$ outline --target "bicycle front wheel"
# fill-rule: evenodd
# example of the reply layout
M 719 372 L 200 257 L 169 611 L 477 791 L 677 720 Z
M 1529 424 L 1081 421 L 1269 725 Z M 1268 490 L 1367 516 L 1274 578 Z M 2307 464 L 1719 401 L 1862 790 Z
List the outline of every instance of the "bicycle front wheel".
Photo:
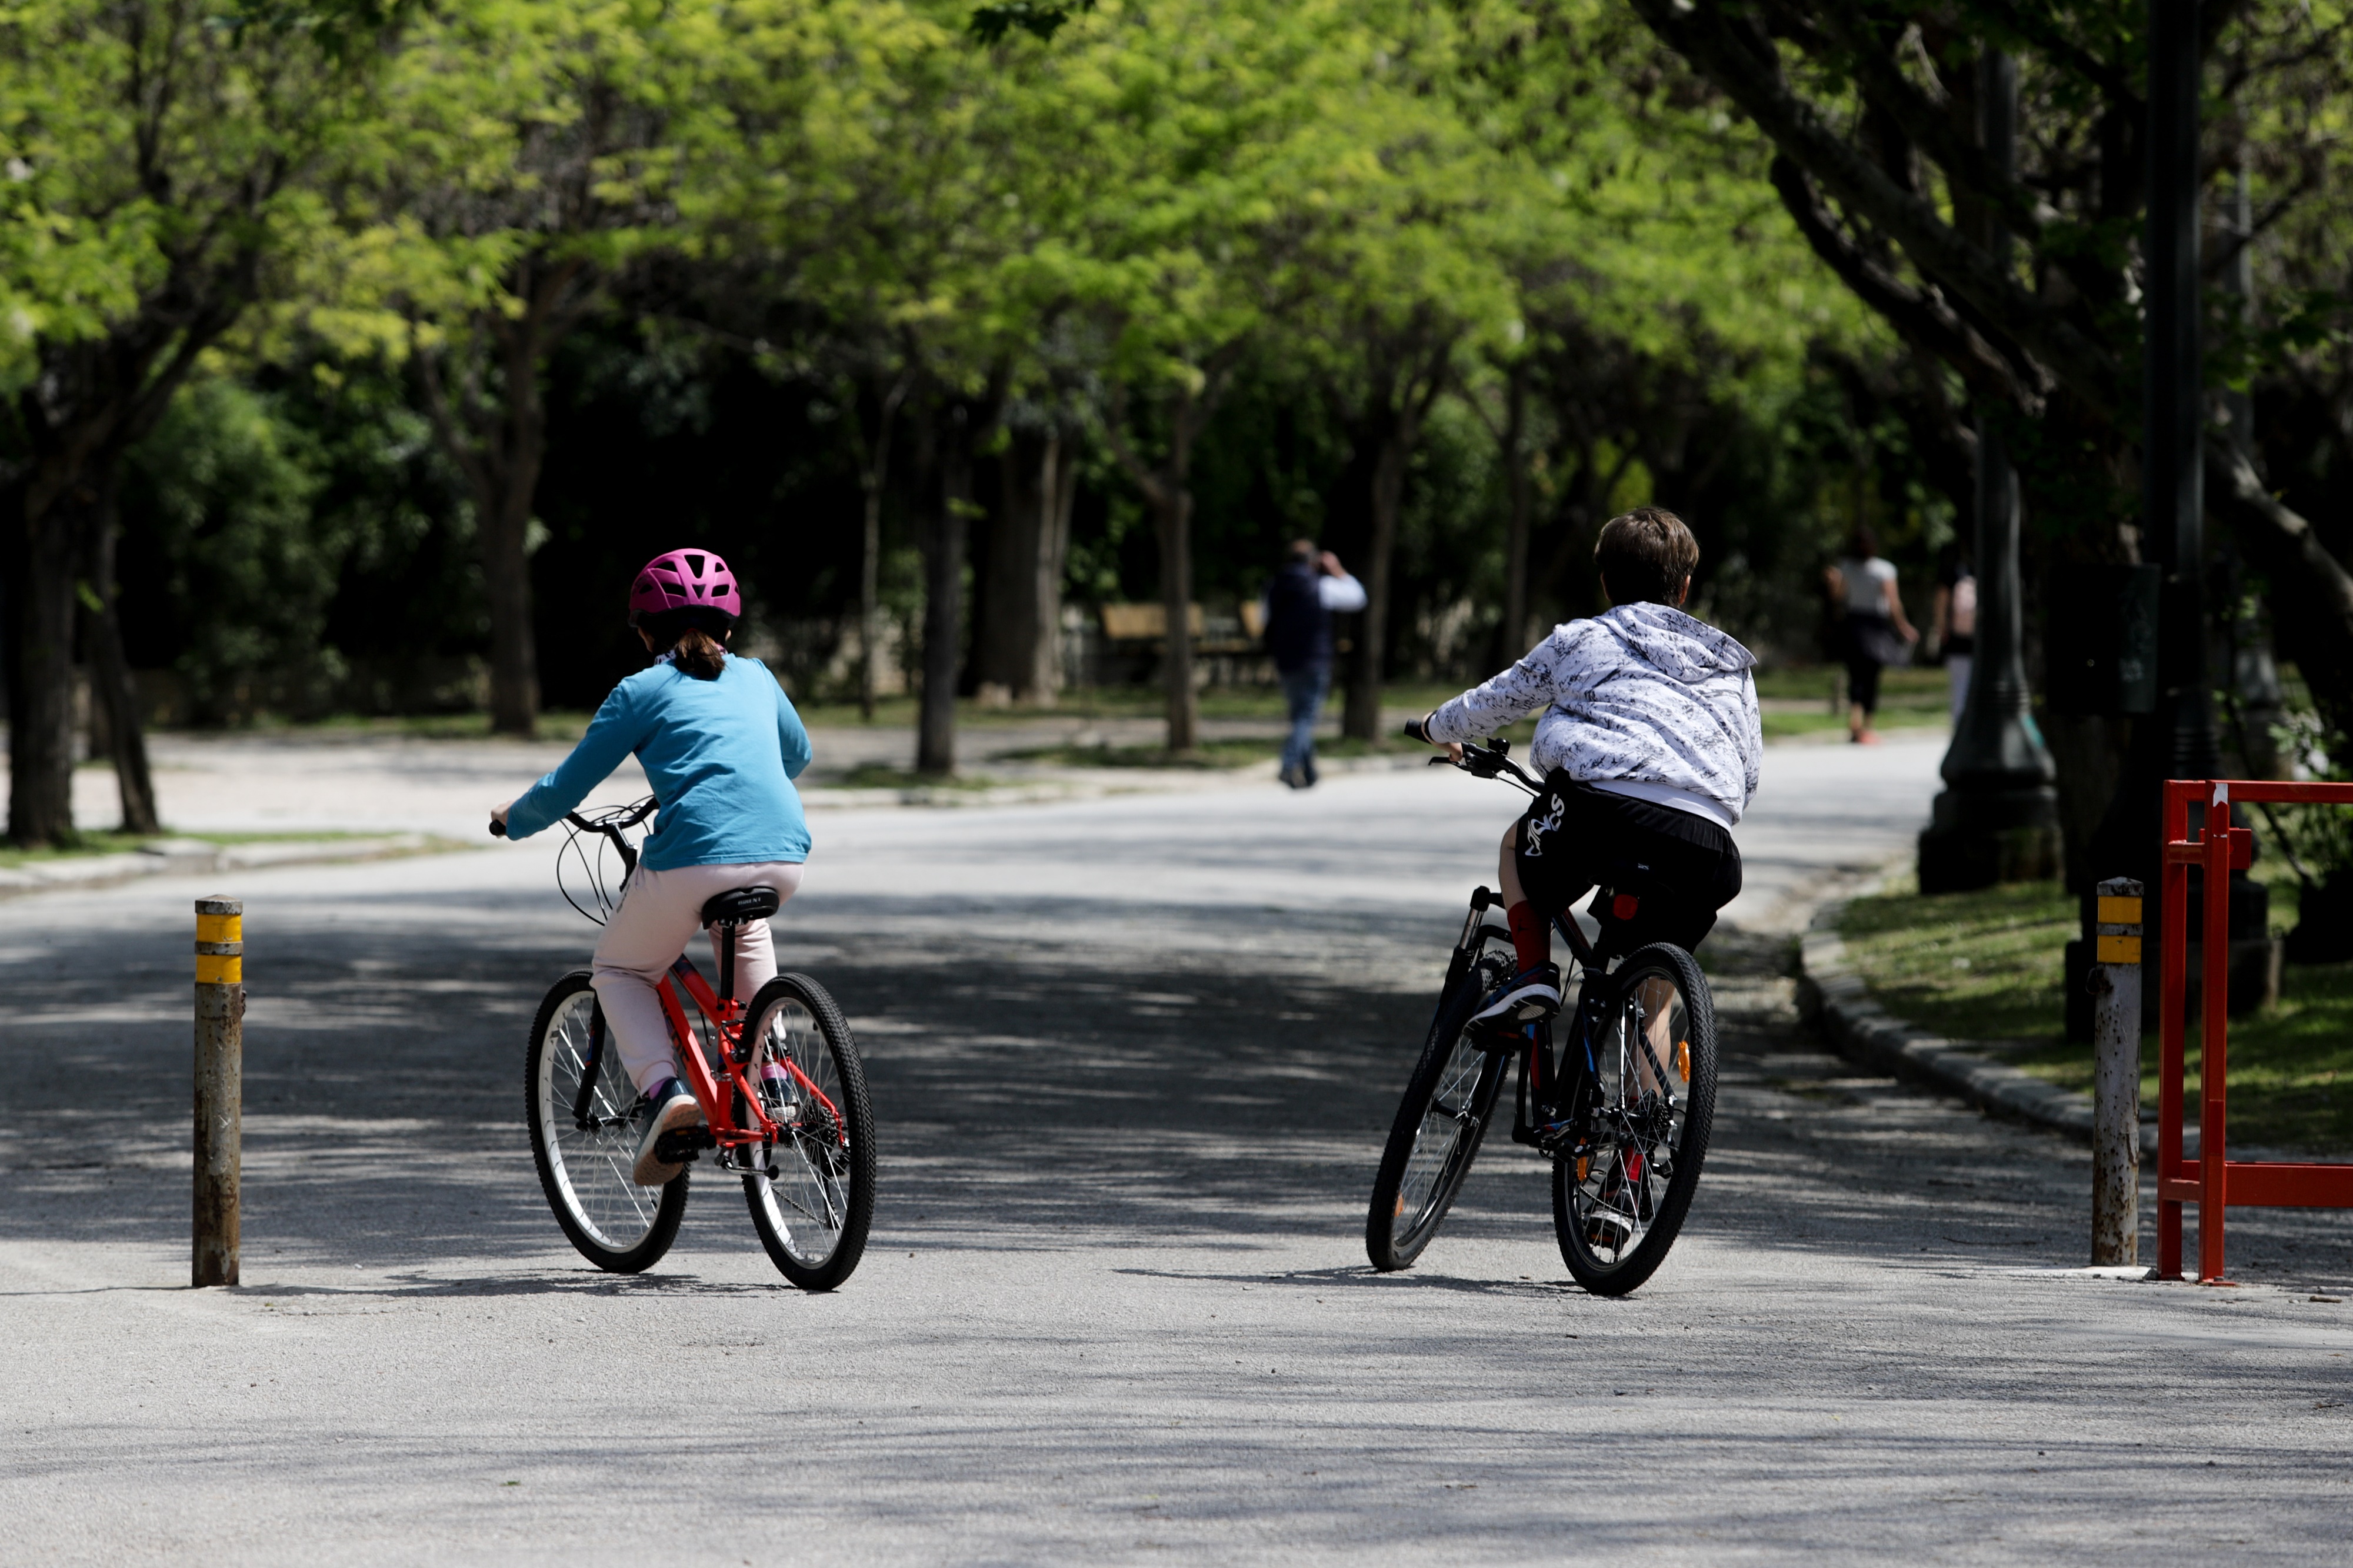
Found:
M 1442 994 L 1429 1035 L 1398 1111 L 1374 1183 L 1366 1226 L 1367 1257 L 1377 1270 L 1391 1271 L 1410 1267 L 1436 1235 L 1475 1159 L 1509 1066 L 1511 1052 L 1478 1048 L 1469 1036 L 1469 1019 L 1482 995 L 1510 974 L 1507 948 L 1482 955 Z
M 525 1068 L 526 1114 L 535 1164 L 545 1194 L 561 1228 L 579 1251 L 598 1268 L 618 1273 L 640 1272 L 659 1259 L 673 1244 L 687 1204 L 689 1184 L 686 1171 L 660 1188 L 638 1185 L 631 1178 L 638 1140 L 628 1118 L 638 1093 L 622 1067 L 616 1043 L 602 1027 L 587 971 L 569 973 L 547 994 L 533 1022 Z
M 767 1152 L 773 1175 L 747 1174 L 744 1179 L 752 1218 L 769 1258 L 791 1282 L 806 1290 L 828 1290 L 844 1281 L 860 1262 L 871 1226 L 876 1164 L 873 1128 L 865 1074 L 847 1025 L 832 998 L 818 982 L 803 974 L 779 974 L 760 989 L 745 1016 L 745 1038 L 759 1042 L 752 1072 L 784 1133 Z M 784 1069 L 782 1079 L 763 1073 L 769 1068 Z
M 1662 942 L 1637 950 L 1608 981 L 1614 1001 L 1601 1021 L 1590 1079 L 1577 1091 L 1577 1136 L 1556 1159 L 1553 1182 L 1556 1230 L 1564 1259 L 1577 1282 L 1598 1295 L 1623 1295 L 1645 1282 L 1662 1263 L 1688 1213 L 1710 1137 L 1716 1087 L 1717 1048 L 1711 993 L 1691 953 Z

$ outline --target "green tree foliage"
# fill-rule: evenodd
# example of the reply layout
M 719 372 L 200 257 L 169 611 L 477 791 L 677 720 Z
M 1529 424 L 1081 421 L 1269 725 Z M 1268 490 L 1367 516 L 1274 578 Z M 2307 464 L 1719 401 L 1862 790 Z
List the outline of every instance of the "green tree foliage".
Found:
M 547 357 L 628 267 L 655 245 L 678 241 L 670 198 L 678 149 L 672 132 L 710 44 L 702 8 L 677 14 L 649 0 L 480 0 L 432 9 L 411 29 L 385 85 L 385 140 L 373 194 L 393 235 L 389 299 L 412 321 L 411 362 L 436 433 L 466 482 L 474 509 L 491 624 L 491 717 L 496 730 L 531 734 L 539 706 L 528 561 L 546 437 L 543 380 Z
M 630 654 L 624 633 L 576 613 L 601 584 L 688 529 L 725 546 L 768 611 L 864 633 L 855 667 L 875 670 L 890 565 L 921 552 L 921 766 L 951 768 L 958 684 L 1050 694 L 1060 595 L 1158 595 L 1167 609 L 1170 743 L 1193 737 L 1186 606 L 1199 596 L 1251 598 L 1286 533 L 1321 532 L 1369 583 L 1348 719 L 1369 734 L 1384 678 L 1510 656 L 1544 616 L 1592 611 L 1591 531 L 1616 509 L 1653 500 L 1687 511 L 1704 541 L 1703 602 L 1785 650 L 1805 640 L 1812 555 L 1828 533 L 1867 517 L 1916 552 L 1936 542 L 1967 481 L 1961 408 L 1986 385 L 2037 389 L 2049 483 L 2084 481 L 2063 458 L 2102 368 L 2033 334 L 2073 331 L 2120 365 L 2115 281 L 2130 227 L 2094 188 L 2129 83 L 2130 26 L 1968 12 L 1898 25 L 1837 11 L 1596 0 L 1326 0 L 974 6 L 969 0 L 749 0 L 725 6 L 628 0 L 466 0 L 424 13 L 367 56 L 279 33 L 147 36 L 184 70 L 282 56 L 355 105 L 340 120 L 297 91 L 266 113 L 216 95 L 217 138 L 275 115 L 313 129 L 277 180 L 254 264 L 218 327 L 164 331 L 144 431 L 208 342 L 240 357 L 206 362 L 252 388 L 319 489 L 308 506 L 340 584 L 322 634 L 359 672 L 388 656 L 380 605 L 420 604 L 419 640 L 491 657 L 500 723 L 522 729 L 537 704 L 534 649 L 577 658 L 599 680 Z M 2219 32 L 2258 232 L 2253 306 L 2218 308 L 2218 360 L 2279 437 L 2256 458 L 2316 508 L 2344 439 L 2310 415 L 2343 379 L 2331 258 L 2337 31 L 2279 10 L 2236 12 Z M 69 210 L 57 162 L 22 153 L 0 251 L 0 370 L 23 401 L 37 365 L 143 310 L 164 271 L 84 261 L 141 230 Z M 2031 214 L 1915 112 L 1989 37 L 2029 58 Z M 1996 206 L 2036 244 L 2034 322 L 2012 321 L 1938 270 Z M 1798 104 L 1837 147 L 1911 176 L 1934 224 L 1915 235 L 1799 156 L 1760 91 Z M 140 516 L 174 538 L 167 453 L 251 451 L 211 403 L 141 457 Z M 76 86 L 0 101 L 8 148 L 108 100 L 97 65 L 66 48 Z M 275 631 L 204 642 L 191 625 L 169 655 L 191 669 L 259 668 Z M 149 230 L 206 234 L 202 181 L 144 187 Z M 1744 78 L 1693 41 L 1718 24 L 1775 38 Z M 553 679 L 580 701 L 596 681 L 570 668 Z
M 1816 252 L 1917 358 L 1925 437 L 1965 448 L 1964 405 L 2005 430 L 2045 547 L 2062 560 L 2121 560 L 2134 555 L 2141 406 L 2140 229 L 2144 220 L 2147 7 L 1972 4 L 1937 8 L 1866 5 L 1845 0 L 1631 0 L 1637 13 L 1773 143 L 1772 185 Z M 2287 640 L 2342 733 L 2353 723 L 2341 694 L 2353 676 L 2353 574 L 2263 479 L 2266 469 L 2311 481 L 2315 405 L 2346 388 L 2341 280 L 2351 226 L 2344 201 L 2343 110 L 2353 83 L 2353 33 L 2341 8 L 2256 1 L 2205 10 L 2208 179 L 2238 183 L 2242 202 L 2213 199 L 2208 234 L 2210 382 L 2268 383 L 2292 431 L 2274 457 L 2263 448 L 2263 423 L 2215 428 L 2209 442 L 2210 505 L 2271 581 Z M 2015 61 L 2019 100 L 2019 169 L 2008 174 L 1989 156 L 1978 127 L 1983 68 L 1998 55 Z M 2004 259 L 2010 236 L 2024 248 L 2023 267 Z
M 31 0 L 0 16 L 0 389 L 9 394 L 9 418 L 0 433 L 0 578 L 5 578 L 12 773 L 9 836 L 21 844 L 71 837 L 71 677 L 79 578 L 94 581 L 97 690 L 113 717 L 126 821 L 152 826 L 153 809 L 113 600 L 114 500 L 123 454 L 161 422 L 174 391 L 251 307 L 295 286 L 304 251 L 323 243 L 335 213 L 312 181 L 350 156 L 375 122 L 370 90 L 381 20 L 370 8 L 322 5 L 303 18 L 257 18 L 237 26 L 186 0 Z
M 351 521 L 318 506 L 327 483 L 325 455 L 311 434 L 281 416 L 273 399 L 234 380 L 218 378 L 198 383 L 177 398 L 155 431 L 132 453 L 125 476 L 126 506 L 152 528 L 136 540 L 143 572 L 162 574 L 169 603 L 206 607 L 185 626 L 185 649 L 175 661 L 195 717 L 209 717 L 264 706 L 282 711 L 318 711 L 348 671 L 343 658 L 326 642 L 327 613 L 353 541 Z

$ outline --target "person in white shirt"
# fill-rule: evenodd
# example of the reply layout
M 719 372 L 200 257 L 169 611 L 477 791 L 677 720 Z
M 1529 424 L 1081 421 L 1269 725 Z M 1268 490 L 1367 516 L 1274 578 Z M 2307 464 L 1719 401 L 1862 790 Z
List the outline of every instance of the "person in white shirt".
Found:
M 1314 730 L 1329 684 L 1335 648 L 1332 616 L 1363 610 L 1368 600 L 1361 583 L 1345 571 L 1336 554 L 1318 551 L 1314 542 L 1301 538 L 1291 544 L 1289 564 L 1270 582 L 1261 599 L 1265 644 L 1274 661 L 1285 696 L 1291 729 L 1282 756 L 1279 778 L 1293 789 L 1312 787 L 1316 781 L 1314 744 Z
M 1878 703 L 1881 672 L 1885 665 L 1907 663 L 1919 633 L 1907 622 L 1898 589 L 1896 567 L 1879 555 L 1875 533 L 1866 525 L 1858 525 L 1849 538 L 1846 555 L 1824 573 L 1831 603 L 1841 614 L 1843 650 L 1849 676 L 1850 737 L 1852 743 L 1876 744 L 1881 737 L 1870 726 Z

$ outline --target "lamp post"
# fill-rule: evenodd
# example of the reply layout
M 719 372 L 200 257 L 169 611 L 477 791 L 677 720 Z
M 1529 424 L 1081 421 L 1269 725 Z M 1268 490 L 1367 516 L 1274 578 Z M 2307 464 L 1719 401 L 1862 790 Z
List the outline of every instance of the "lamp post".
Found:
M 2054 875 L 2061 857 L 2054 767 L 2031 715 L 2022 651 L 2019 554 L 2020 489 L 1998 422 L 1981 411 L 1978 419 L 1975 485 L 1975 559 L 1978 593 L 1976 663 L 1959 724 L 1939 771 L 1947 786 L 1935 801 L 1931 825 L 1919 836 L 1918 877 L 1923 892 L 1958 890 Z M 1987 50 L 1978 61 L 1981 132 L 1989 160 L 2005 177 L 2015 174 L 2016 62 L 2000 51 Z M 1988 216 L 1988 247 L 1999 264 L 2008 267 L 2011 238 L 1997 217 Z
M 2208 664 L 2202 514 L 2205 400 L 2202 375 L 2200 270 L 2201 185 L 2200 163 L 2202 64 L 2200 0 L 2149 0 L 2149 65 L 2146 130 L 2148 200 L 2144 247 L 2145 346 L 2142 552 L 2159 574 L 2154 710 L 2137 719 L 2119 783 L 2092 844 L 2093 881 L 2125 875 L 2157 887 L 2161 785 L 2167 778 L 2211 778 L 2220 767 Z M 2241 1006 L 2261 1000 L 2266 965 L 2267 892 L 2241 872 L 2229 884 L 2233 1001 Z M 2095 917 L 2086 890 L 2084 941 L 2070 944 L 2070 996 L 2091 949 Z M 2202 928 L 2202 888 L 2194 880 L 2187 918 L 2192 936 Z M 2070 1035 L 2088 1038 L 2088 1025 L 2071 1009 Z M 2150 927 L 2160 927 L 2166 911 L 2152 906 Z M 2156 1021 L 2153 995 L 2145 1016 Z

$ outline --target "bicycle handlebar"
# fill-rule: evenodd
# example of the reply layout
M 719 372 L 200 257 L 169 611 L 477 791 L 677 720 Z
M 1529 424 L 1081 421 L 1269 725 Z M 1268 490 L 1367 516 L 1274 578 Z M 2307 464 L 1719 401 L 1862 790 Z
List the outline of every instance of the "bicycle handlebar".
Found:
M 1542 784 L 1508 759 L 1510 745 L 1508 738 L 1497 738 L 1487 747 L 1473 742 L 1461 743 L 1462 754 L 1459 761 L 1447 754 L 1429 759 L 1429 766 L 1452 766 L 1484 779 L 1507 775 L 1532 795 L 1540 792 Z M 1430 739 L 1422 718 L 1408 719 L 1402 729 L 1408 738 L 1431 744 L 1442 743 Z

